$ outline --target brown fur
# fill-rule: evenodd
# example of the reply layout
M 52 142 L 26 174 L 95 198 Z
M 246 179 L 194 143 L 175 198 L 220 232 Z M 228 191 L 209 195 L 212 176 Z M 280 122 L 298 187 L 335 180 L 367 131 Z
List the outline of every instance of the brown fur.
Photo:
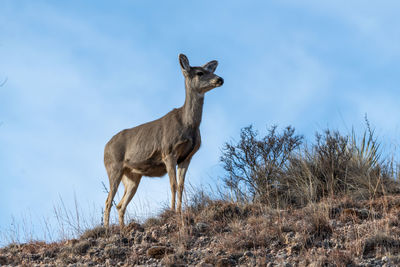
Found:
M 159 177 L 168 173 L 172 192 L 171 209 L 175 211 L 175 196 L 178 189 L 178 211 L 181 211 L 182 192 L 184 187 L 184 182 L 186 171 L 192 157 L 200 147 L 201 141 L 199 128 L 201 121 L 204 98 L 204 94 L 208 91 L 223 84 L 223 79 L 214 74 L 218 61 L 211 61 L 202 67 L 191 67 L 186 56 L 181 54 L 179 58 L 182 71 L 185 77 L 186 96 L 184 105 L 180 108 L 174 109 L 159 119 L 117 133 L 106 145 L 104 155 L 104 161 L 110 183 L 110 191 L 107 198 L 104 216 L 104 223 L 107 228 L 109 221 L 109 215 L 112 201 L 122 179 L 125 189 L 124 195 L 117 207 L 119 214 L 120 225 L 124 227 L 124 215 L 126 207 L 134 195 L 140 182 L 142 176 Z M 176 166 L 178 166 L 178 187 L 176 179 Z

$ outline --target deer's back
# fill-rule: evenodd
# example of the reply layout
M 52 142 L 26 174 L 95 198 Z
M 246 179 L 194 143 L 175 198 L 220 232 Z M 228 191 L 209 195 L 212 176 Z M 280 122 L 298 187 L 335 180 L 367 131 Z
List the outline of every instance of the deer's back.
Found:
M 190 127 L 185 127 L 182 122 L 182 116 L 181 109 L 174 109 L 163 117 L 157 120 L 140 125 L 133 128 L 124 130 L 115 135 L 107 144 L 105 150 L 105 161 L 106 167 L 111 161 L 123 163 L 124 168 L 130 169 L 143 175 L 148 176 L 162 176 L 167 172 L 162 158 L 167 155 L 172 155 L 176 157 L 179 164 L 200 145 L 200 136 L 198 128 Z

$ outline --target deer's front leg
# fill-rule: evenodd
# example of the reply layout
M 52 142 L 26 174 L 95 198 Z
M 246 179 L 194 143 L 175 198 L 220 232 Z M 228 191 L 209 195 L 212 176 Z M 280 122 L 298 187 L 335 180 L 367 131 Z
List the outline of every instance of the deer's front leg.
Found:
M 178 199 L 177 206 L 178 212 L 181 212 L 182 208 L 182 194 L 183 194 L 185 178 L 186 174 L 190 161 L 190 159 L 188 159 L 178 165 Z
M 170 181 L 171 193 L 171 210 L 174 210 L 175 212 L 175 205 L 176 199 L 175 201 L 176 195 L 177 184 L 176 177 L 176 167 L 177 163 L 175 158 L 172 156 L 167 156 L 164 158 L 164 162 L 166 166 L 167 172 L 169 176 Z

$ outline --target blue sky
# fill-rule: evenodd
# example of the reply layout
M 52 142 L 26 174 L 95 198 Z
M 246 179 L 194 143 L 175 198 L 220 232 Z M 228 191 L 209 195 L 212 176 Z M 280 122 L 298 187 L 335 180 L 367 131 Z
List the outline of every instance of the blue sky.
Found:
M 349 131 L 353 126 L 361 130 L 365 113 L 380 137 L 389 145 L 398 146 L 399 123 L 400 32 L 399 1 L 227 1 L 63 1 L 22 1 L 2 0 L 0 16 L 0 81 L 8 80 L 0 89 L 0 231 L 8 228 L 13 218 L 17 221 L 29 213 L 35 226 L 44 217 L 52 218 L 53 208 L 61 197 L 68 208 L 73 209 L 75 196 L 85 213 L 92 207 L 98 219 L 106 197 L 101 182 L 109 184 L 103 164 L 103 145 L 118 131 L 158 118 L 184 102 L 184 85 L 177 58 L 179 53 L 186 53 L 192 65 L 201 65 L 213 59 L 220 61 L 216 73 L 225 79 L 225 85 L 206 94 L 201 130 L 203 144 L 190 165 L 187 180 L 194 185 L 215 183 L 222 174 L 219 158 L 223 143 L 237 137 L 240 129 L 252 122 L 262 133 L 268 125 L 277 124 L 282 127 L 292 125 L 309 139 L 315 132 L 329 127 Z M 164 179 L 143 179 L 130 206 L 131 213 L 143 215 L 158 211 L 169 199 L 169 181 Z

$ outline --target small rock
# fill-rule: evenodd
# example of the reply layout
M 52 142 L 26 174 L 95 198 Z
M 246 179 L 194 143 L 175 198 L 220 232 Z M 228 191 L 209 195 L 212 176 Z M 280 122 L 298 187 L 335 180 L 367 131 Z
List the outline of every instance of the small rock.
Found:
M 154 247 L 150 247 L 147 251 L 147 256 L 151 257 L 152 258 L 159 259 L 163 258 L 166 254 L 169 254 L 173 252 L 174 251 L 170 248 L 165 246 L 152 246 Z

